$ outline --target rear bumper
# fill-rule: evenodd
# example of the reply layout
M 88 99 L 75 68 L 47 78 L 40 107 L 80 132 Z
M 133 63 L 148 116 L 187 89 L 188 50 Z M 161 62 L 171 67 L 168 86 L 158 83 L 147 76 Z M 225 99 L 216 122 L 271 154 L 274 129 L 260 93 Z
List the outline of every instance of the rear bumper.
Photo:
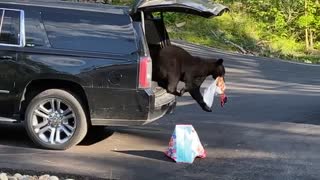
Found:
M 145 90 L 139 90 L 134 93 L 130 92 L 125 95 L 121 95 L 127 97 L 124 99 L 129 99 L 132 101 L 124 101 L 119 98 L 113 102 L 117 102 L 116 106 L 121 108 L 113 108 L 112 117 L 109 112 L 108 114 L 103 110 L 112 108 L 103 106 L 105 107 L 98 108 L 96 103 L 95 105 L 95 109 L 91 109 L 91 121 L 92 125 L 97 126 L 133 126 L 144 125 L 152 122 L 170 113 L 175 109 L 176 105 L 176 98 L 174 95 L 166 93 L 166 91 L 162 91 L 154 93 L 151 89 Z M 100 106 L 104 105 L 103 101 L 104 100 L 100 99 L 99 107 Z
M 173 112 L 176 106 L 176 98 L 174 95 L 164 92 L 166 93 L 155 95 L 154 96 L 154 102 L 151 103 L 154 105 L 151 109 L 148 115 L 148 119 L 143 123 L 146 124 L 147 124 L 152 122 L 162 117 L 167 114 L 169 114 Z

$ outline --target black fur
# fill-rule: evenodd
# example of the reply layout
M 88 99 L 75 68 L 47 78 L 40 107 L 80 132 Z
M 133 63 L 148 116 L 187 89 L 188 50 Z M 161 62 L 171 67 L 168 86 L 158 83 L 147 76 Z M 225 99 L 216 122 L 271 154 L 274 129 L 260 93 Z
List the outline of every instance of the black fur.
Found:
M 195 57 L 191 55 L 186 51 L 179 47 L 171 45 L 164 48 L 159 51 L 157 55 L 153 55 L 153 80 L 159 83 L 158 84 L 169 92 L 177 96 L 182 96 L 185 92 L 189 92 L 192 96 L 202 108 L 204 111 L 211 112 L 212 110 L 207 106 L 203 100 L 203 97 L 200 91 L 200 87 L 203 82 L 207 77 L 211 75 L 214 79 L 219 76 L 224 77 L 225 73 L 225 69 L 223 65 L 223 59 L 204 59 L 199 57 Z M 185 83 L 185 87 L 179 92 L 177 90 L 177 86 L 180 80 Z

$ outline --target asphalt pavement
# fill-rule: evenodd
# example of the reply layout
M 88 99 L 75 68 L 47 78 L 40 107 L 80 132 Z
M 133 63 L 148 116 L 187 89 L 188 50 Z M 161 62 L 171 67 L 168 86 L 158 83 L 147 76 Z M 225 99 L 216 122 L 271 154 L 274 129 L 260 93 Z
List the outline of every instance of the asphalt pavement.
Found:
M 149 125 L 142 127 L 96 129 L 90 133 L 87 139 L 79 145 L 67 151 L 49 151 L 35 148 L 21 125 L 0 125 L 0 170 L 36 173 L 48 173 L 76 175 L 83 178 L 92 179 L 102 178 L 109 179 L 157 179 L 252 180 L 304 180 L 319 179 L 320 173 L 320 66 L 295 63 L 280 60 L 226 53 L 213 49 L 187 44 L 179 44 L 195 55 L 206 57 L 221 58 L 225 59 L 227 94 L 230 100 L 223 109 L 216 100 L 212 113 L 204 112 L 188 94 L 178 99 L 178 104 L 175 112 Z M 164 155 L 171 135 L 176 124 L 192 124 L 196 130 L 208 154 L 207 159 L 196 159 L 193 164 L 176 164 Z M 212 79 L 208 78 L 204 86 L 208 86 Z

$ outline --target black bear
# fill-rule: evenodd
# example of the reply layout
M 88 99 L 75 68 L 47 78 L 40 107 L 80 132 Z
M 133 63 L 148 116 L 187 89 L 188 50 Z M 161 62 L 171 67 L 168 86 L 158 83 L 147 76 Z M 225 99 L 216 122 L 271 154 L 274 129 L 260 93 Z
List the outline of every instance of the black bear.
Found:
M 168 91 L 168 92 L 177 96 L 182 96 L 185 92 L 189 92 L 201 107 L 204 111 L 211 112 L 212 110 L 206 104 L 203 100 L 203 97 L 200 91 L 200 87 L 206 78 L 211 75 L 215 80 L 218 76 L 224 78 L 225 73 L 225 69 L 223 63 L 223 59 L 206 59 L 198 57 L 194 57 L 185 50 L 177 46 L 172 45 L 165 47 L 155 54 L 152 54 L 153 64 L 153 81 L 158 82 L 158 85 L 162 87 Z M 177 90 L 177 86 L 180 80 L 185 83 L 185 87 L 179 92 Z

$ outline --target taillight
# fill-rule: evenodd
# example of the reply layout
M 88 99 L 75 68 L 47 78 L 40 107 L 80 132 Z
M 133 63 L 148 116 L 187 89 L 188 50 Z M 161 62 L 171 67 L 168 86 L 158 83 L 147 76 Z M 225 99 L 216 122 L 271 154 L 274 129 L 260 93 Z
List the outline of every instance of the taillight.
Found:
M 139 66 L 139 88 L 148 89 L 146 88 L 151 88 L 152 74 L 152 62 L 150 57 L 143 57 L 140 59 Z

